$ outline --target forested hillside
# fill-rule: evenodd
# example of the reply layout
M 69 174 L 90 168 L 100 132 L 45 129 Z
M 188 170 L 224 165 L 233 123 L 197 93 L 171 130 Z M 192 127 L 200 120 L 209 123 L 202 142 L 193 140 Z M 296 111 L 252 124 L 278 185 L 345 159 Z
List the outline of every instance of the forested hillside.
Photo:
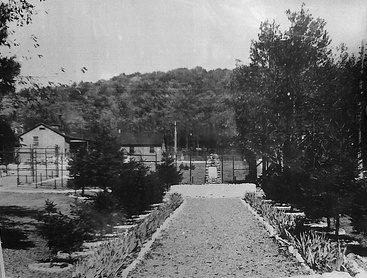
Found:
M 96 124 L 108 128 L 113 134 L 137 131 L 164 132 L 172 145 L 174 126 L 176 121 L 180 147 L 194 146 L 214 149 L 225 143 L 228 144 L 236 133 L 233 118 L 233 112 L 229 105 L 230 98 L 228 87 L 231 71 L 226 69 L 219 69 L 208 71 L 200 67 L 189 70 L 185 68 L 173 70 L 168 72 L 156 72 L 143 74 L 137 73 L 129 75 L 122 74 L 109 80 L 102 80 L 95 83 L 83 82 L 77 84 L 39 88 L 24 89 L 3 99 L 3 113 L 16 129 L 25 131 L 41 121 L 47 124 L 60 124 L 64 132 L 78 136 L 91 136 L 93 128 Z

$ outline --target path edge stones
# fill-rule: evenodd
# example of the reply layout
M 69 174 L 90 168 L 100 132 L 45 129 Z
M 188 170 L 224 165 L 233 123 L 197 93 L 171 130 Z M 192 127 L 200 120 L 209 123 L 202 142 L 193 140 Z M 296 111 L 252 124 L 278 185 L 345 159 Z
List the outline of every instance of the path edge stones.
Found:
M 136 259 L 126 268 L 124 270 L 121 275 L 122 278 L 124 278 L 128 277 L 129 273 L 135 269 L 139 263 L 140 263 L 144 261 L 144 257 L 151 249 L 152 244 L 154 243 L 156 239 L 160 237 L 162 233 L 168 226 L 173 219 L 174 219 L 181 213 L 187 202 L 185 198 L 184 200 L 180 206 L 174 211 L 152 235 L 151 239 L 146 242 L 141 249 Z

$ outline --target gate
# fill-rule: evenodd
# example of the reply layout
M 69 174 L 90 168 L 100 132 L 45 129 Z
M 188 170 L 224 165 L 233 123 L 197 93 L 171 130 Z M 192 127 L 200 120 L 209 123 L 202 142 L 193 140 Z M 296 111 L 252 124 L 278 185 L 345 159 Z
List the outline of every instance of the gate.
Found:
M 196 156 L 191 155 L 183 156 L 178 156 L 177 164 L 177 168 L 182 171 L 183 175 L 182 183 L 187 184 L 221 183 L 237 183 L 244 182 L 249 172 L 249 168 L 247 162 L 239 155 L 213 155 L 217 157 L 213 160 L 211 160 L 210 156 Z M 209 171 L 214 174 L 214 178 L 209 176 Z M 213 167 L 217 167 L 217 172 L 215 173 Z

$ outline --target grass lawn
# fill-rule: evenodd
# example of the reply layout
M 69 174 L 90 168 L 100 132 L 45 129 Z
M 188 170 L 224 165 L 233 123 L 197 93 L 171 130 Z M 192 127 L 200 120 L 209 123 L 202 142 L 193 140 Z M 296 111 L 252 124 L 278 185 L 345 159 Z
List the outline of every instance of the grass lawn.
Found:
M 41 210 L 45 204 L 45 200 L 48 199 L 54 202 L 59 210 L 64 213 L 69 213 L 71 203 L 75 202 L 73 198 L 68 197 L 67 194 L 63 194 L 35 193 L 22 193 L 4 192 L 0 192 L 0 208 L 5 208 L 3 207 L 10 206 L 15 207 L 24 208 L 24 210 Z

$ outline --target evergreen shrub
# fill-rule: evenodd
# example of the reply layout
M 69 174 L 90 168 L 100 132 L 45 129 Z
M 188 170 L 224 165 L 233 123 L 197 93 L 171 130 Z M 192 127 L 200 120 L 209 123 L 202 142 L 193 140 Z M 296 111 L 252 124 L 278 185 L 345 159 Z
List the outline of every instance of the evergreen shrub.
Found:
M 174 159 L 167 153 L 164 153 L 162 159 L 162 163 L 158 165 L 157 166 L 157 171 L 160 181 L 164 186 L 166 190 L 169 190 L 172 185 L 175 185 L 180 184 L 183 178 L 182 176 L 183 174 L 181 170 L 177 170 Z
M 289 203 L 294 205 L 298 207 L 303 207 L 305 203 L 303 193 L 303 189 L 307 184 L 309 180 L 309 175 L 306 173 L 299 170 L 294 170 L 289 167 L 281 167 L 276 164 L 271 165 L 262 178 L 262 182 L 261 187 L 268 199 L 270 199 L 276 202 L 285 203 Z
M 160 181 L 158 173 L 152 172 L 150 170 L 143 162 L 131 160 L 130 162 L 125 163 L 120 171 L 118 176 L 112 186 L 112 194 L 122 207 L 127 217 L 130 218 L 135 215 L 138 215 L 150 209 L 152 204 L 161 203 L 165 192 L 165 185 Z
M 83 225 L 81 223 L 78 218 L 73 218 L 66 215 L 57 210 L 56 205 L 52 201 L 46 200 L 44 208 L 39 217 L 40 225 L 38 226 L 38 230 L 41 236 L 46 239 L 48 246 L 52 256 L 56 255 L 57 251 L 61 251 L 66 253 L 70 253 L 79 249 L 82 245 L 83 241 L 90 238 L 90 234 L 88 229 Z
M 75 203 L 72 207 L 72 213 L 75 217 L 79 219 L 80 225 L 84 227 L 84 229 L 89 231 L 94 234 L 98 234 L 102 236 L 106 233 L 112 232 L 113 226 L 125 223 L 125 218 L 123 210 L 118 204 L 117 202 L 110 192 L 106 191 L 100 191 L 94 196 L 89 200 Z

